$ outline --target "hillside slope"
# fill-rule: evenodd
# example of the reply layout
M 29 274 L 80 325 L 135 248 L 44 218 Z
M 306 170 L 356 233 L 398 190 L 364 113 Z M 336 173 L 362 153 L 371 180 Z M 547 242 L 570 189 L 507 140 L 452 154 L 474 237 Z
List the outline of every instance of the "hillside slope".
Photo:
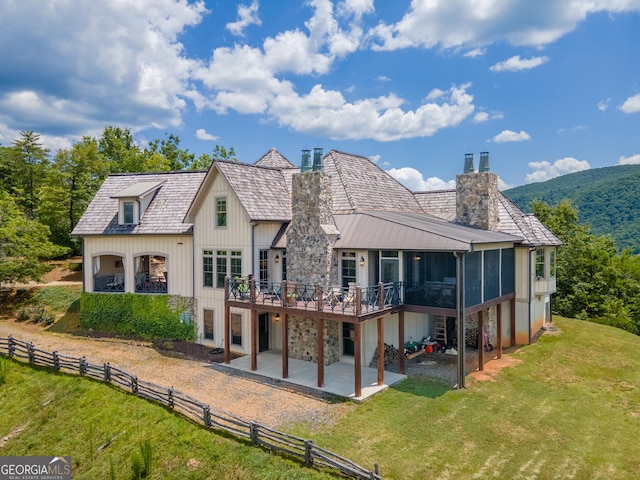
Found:
M 591 232 L 598 235 L 611 235 L 619 249 L 630 248 L 636 254 L 640 254 L 640 165 L 625 165 L 587 170 L 554 178 L 545 182 L 535 183 L 518 187 L 502 192 L 521 208 L 526 211 L 531 211 L 531 202 L 536 199 L 543 201 L 553 206 L 567 198 L 578 210 L 580 224 L 591 225 Z

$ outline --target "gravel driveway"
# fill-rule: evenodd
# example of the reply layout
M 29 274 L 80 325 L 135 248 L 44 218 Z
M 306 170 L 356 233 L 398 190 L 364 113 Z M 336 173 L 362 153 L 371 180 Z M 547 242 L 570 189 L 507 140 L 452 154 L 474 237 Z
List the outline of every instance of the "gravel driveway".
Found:
M 108 363 L 136 376 L 140 379 L 166 387 L 172 387 L 185 393 L 216 409 L 275 428 L 281 428 L 291 423 L 306 422 L 313 424 L 330 424 L 352 409 L 353 405 L 342 403 L 333 404 L 316 398 L 288 391 L 248 379 L 229 375 L 215 370 L 208 363 L 162 356 L 148 343 L 124 340 L 82 337 L 47 332 L 40 326 L 28 323 L 19 323 L 4 319 L 0 324 L 0 337 L 11 335 L 21 340 L 32 342 L 38 348 L 49 351 L 57 351 L 61 354 L 77 357 L 85 356 L 92 363 Z

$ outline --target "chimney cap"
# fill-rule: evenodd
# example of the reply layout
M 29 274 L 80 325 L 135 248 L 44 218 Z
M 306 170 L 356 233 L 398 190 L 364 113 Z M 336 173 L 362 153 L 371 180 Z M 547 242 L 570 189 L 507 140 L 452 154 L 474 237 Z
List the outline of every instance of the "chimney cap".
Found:
M 304 149 L 302 150 L 301 171 L 302 173 L 310 171 L 312 167 L 311 164 L 311 158 L 310 154 L 311 150 L 309 149 Z
M 474 173 L 475 171 L 473 156 L 473 153 L 466 153 L 465 156 L 464 173 Z
M 479 172 L 490 172 L 489 154 L 488 150 L 480 153 L 480 159 Z
M 323 169 L 323 148 L 319 147 L 313 148 L 314 154 L 312 171 L 322 171 Z

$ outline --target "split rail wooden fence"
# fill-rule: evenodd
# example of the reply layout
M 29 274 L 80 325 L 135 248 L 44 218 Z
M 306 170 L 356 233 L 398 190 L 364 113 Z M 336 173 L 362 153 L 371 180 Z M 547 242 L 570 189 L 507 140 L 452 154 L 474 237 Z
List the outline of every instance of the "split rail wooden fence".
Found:
M 136 377 L 107 363 L 100 365 L 88 362 L 85 357 L 77 358 L 38 349 L 32 344 L 10 336 L 6 338 L 0 337 L 0 353 L 4 353 L 10 358 L 16 358 L 32 364 L 51 368 L 55 371 L 71 373 L 116 385 L 126 392 L 159 403 L 208 428 L 223 430 L 265 448 L 280 454 L 292 456 L 301 460 L 307 467 L 327 468 L 335 470 L 351 478 L 369 480 L 382 480 L 376 463 L 374 471 L 367 470 L 351 461 L 314 444 L 312 440 L 307 440 L 274 430 L 258 423 L 244 420 L 238 417 L 215 409 L 173 388 L 167 388 L 140 380 Z

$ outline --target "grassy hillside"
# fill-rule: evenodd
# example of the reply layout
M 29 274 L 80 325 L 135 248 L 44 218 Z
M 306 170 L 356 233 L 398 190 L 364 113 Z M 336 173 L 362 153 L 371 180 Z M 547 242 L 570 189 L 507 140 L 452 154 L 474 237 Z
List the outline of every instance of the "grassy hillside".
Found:
M 0 388 L 0 456 L 38 455 L 68 455 L 72 458 L 74 479 L 133 479 L 133 457 L 142 458 L 140 445 L 151 445 L 151 474 L 147 478 L 160 479 L 321 479 L 336 478 L 311 469 L 302 468 L 299 462 L 290 461 L 231 438 L 212 433 L 161 407 L 97 382 L 78 377 L 52 373 L 48 370 L 32 367 L 0 357 L 0 369 L 7 368 L 6 381 Z
M 418 378 L 410 379 L 363 404 L 352 414 L 334 428 L 313 434 L 317 442 L 338 451 L 346 451 L 355 462 L 376 458 L 385 478 L 408 479 L 434 478 L 459 480 L 492 478 L 513 479 L 640 479 L 640 458 L 637 453 L 640 442 L 640 337 L 614 328 L 581 321 L 556 318 L 561 334 L 546 334 L 535 344 L 521 349 L 512 355 L 520 364 L 502 370 L 493 381 L 480 382 L 463 391 L 447 390 L 437 383 Z
M 530 211 L 531 201 L 535 199 L 544 201 L 552 206 L 564 199 L 569 199 L 578 210 L 580 223 L 590 225 L 592 233 L 600 235 L 611 235 L 619 248 L 631 248 L 635 254 L 640 253 L 640 175 L 640 165 L 628 165 L 593 169 L 557 177 L 545 182 L 529 184 L 504 191 L 507 196 L 525 211 Z
M 364 465 L 376 460 L 385 479 L 469 479 L 492 478 L 533 479 L 640 479 L 640 474 L 640 337 L 609 326 L 555 317 L 560 332 L 542 336 L 536 344 L 522 348 L 510 355 L 513 366 L 501 370 L 492 381 L 470 382 L 468 390 L 454 391 L 439 383 L 425 378 L 412 378 L 361 404 L 335 425 L 312 430 L 294 425 L 291 430 Z M 146 440 L 153 446 L 152 479 L 257 478 L 330 478 L 234 440 L 210 433 L 155 405 L 86 379 L 55 374 L 11 362 L 7 382 L 0 389 L 0 440 L 21 427 L 25 427 L 0 447 L 0 455 L 72 455 L 77 478 L 132 478 L 131 455 L 137 455 Z M 110 446 L 98 452 L 98 448 L 112 438 Z

